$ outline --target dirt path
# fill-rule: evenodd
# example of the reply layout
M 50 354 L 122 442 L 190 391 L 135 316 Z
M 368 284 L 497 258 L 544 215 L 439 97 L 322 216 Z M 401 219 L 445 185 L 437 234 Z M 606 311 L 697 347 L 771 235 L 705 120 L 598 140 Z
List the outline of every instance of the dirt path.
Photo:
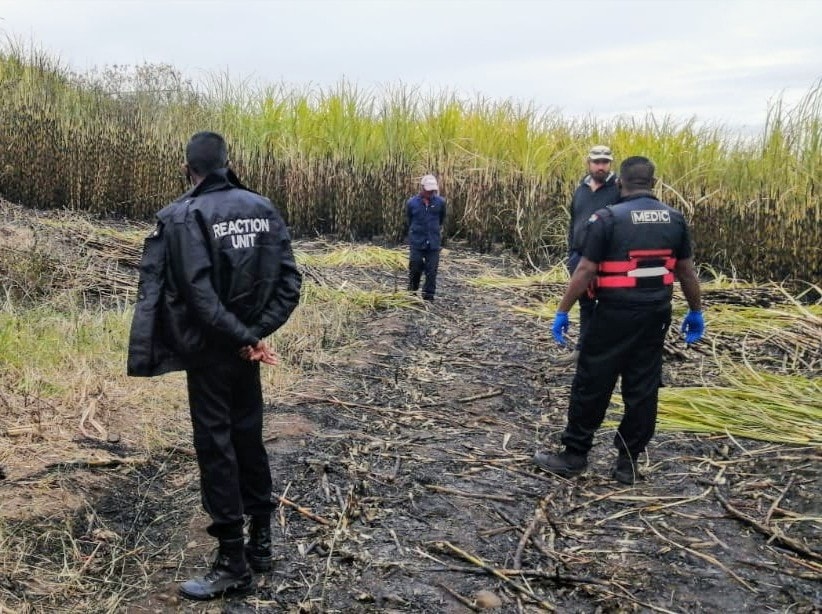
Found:
M 281 406 L 269 419 L 314 424 L 313 431 L 279 439 L 271 445 L 272 465 L 281 493 L 329 522 L 325 526 L 284 505 L 278 516 L 277 572 L 264 581 L 256 596 L 235 603 L 235 612 L 249 606 L 265 610 L 452 612 L 469 611 L 477 598 L 500 602 L 500 611 L 622 611 L 733 612 L 775 610 L 811 611 L 820 601 L 819 560 L 803 559 L 729 517 L 720 497 L 753 519 L 812 515 L 819 498 L 819 458 L 809 450 L 793 450 L 754 442 L 734 443 L 727 439 L 660 434 L 654 441 L 643 469 L 649 480 L 628 489 L 607 477 L 616 453 L 612 449 L 613 426 L 600 431 L 587 474 L 571 482 L 534 470 L 529 459 L 541 441 L 553 447 L 563 426 L 572 369 L 550 364 L 556 353 L 545 324 L 511 313 L 510 306 L 524 297 L 510 292 L 479 290 L 464 284 L 471 265 L 454 263 L 444 269 L 441 296 L 426 311 L 385 315 L 363 323 L 361 349 L 342 357 L 324 379 L 336 385 Z M 819 537 L 817 522 L 778 524 L 794 539 Z M 675 379 L 683 364 L 669 361 L 666 378 Z
M 648 479 L 629 489 L 611 480 L 613 425 L 599 431 L 588 472 L 571 482 L 534 469 L 529 460 L 539 446 L 555 447 L 564 423 L 572 368 L 551 362 L 558 356 L 545 323 L 510 310 L 530 299 L 526 291 L 480 290 L 465 283 L 480 268 L 476 257 L 455 252 L 443 262 L 441 294 L 431 306 L 365 318 L 358 330 L 358 342 L 338 353 L 302 390 L 266 412 L 266 433 L 276 493 L 294 504 L 280 504 L 275 517 L 275 571 L 259 579 L 255 593 L 205 605 L 179 601 L 175 583 L 205 569 L 214 543 L 204 534 L 194 460 L 178 450 L 139 468 L 104 467 L 90 509 L 78 511 L 71 531 L 99 574 L 101 591 L 119 582 L 99 604 L 100 610 L 140 612 L 466 612 L 496 603 L 500 612 L 541 611 L 812 612 L 822 604 L 819 508 L 822 489 L 819 450 L 686 434 L 657 434 L 641 467 Z M 667 358 L 665 381 L 680 383 L 701 361 L 700 354 Z M 86 487 L 80 472 L 66 470 L 53 479 L 62 490 Z M 397 281 L 390 274 L 356 273 L 366 282 L 391 288 Z M 55 558 L 65 544 L 55 543 L 49 557 Z M 35 535 L 36 525 L 17 528 Z

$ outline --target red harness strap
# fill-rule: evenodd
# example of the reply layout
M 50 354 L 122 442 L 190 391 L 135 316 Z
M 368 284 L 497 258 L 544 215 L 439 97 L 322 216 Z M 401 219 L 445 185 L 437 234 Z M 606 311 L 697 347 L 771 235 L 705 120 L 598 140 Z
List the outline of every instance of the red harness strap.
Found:
M 675 280 L 674 271 L 677 260 L 670 249 L 664 249 L 656 250 L 631 250 L 628 254 L 629 259 L 625 261 L 604 261 L 598 264 L 598 274 L 596 280 L 596 286 L 600 288 L 620 288 L 651 287 L 672 285 Z

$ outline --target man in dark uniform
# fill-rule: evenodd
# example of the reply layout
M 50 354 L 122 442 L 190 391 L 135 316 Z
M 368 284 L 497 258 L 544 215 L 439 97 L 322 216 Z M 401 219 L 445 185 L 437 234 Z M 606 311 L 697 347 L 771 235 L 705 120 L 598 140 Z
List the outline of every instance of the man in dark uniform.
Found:
M 588 219 L 593 213 L 616 202 L 619 198 L 619 188 L 616 175 L 611 172 L 611 163 L 615 158 L 608 145 L 594 145 L 588 152 L 588 172 L 582 179 L 574 192 L 569 209 L 571 220 L 568 226 L 568 272 L 573 275 L 582 256 L 582 243 L 585 238 L 585 230 Z M 582 340 L 594 309 L 594 299 L 584 292 L 579 298 L 579 336 L 574 351 L 560 358 L 557 362 L 574 362 L 579 356 L 579 349 L 582 345 Z
M 620 167 L 621 200 L 618 204 L 599 210 L 589 218 L 581 259 L 560 302 L 552 328 L 554 339 L 563 345 L 568 327 L 568 309 L 593 283 L 597 301 L 580 353 L 571 392 L 568 420 L 562 439 L 565 449 L 557 455 L 539 450 L 534 457 L 536 465 L 564 477 L 572 477 L 584 471 L 595 433 L 603 421 L 618 376 L 622 377 L 622 394 L 625 410 L 614 441 L 619 454 L 612 475 L 619 483 L 632 484 L 639 478 L 636 459 L 645 449 L 655 430 L 659 384 L 661 380 L 663 343 L 671 320 L 671 302 L 674 279 L 678 279 L 690 309 L 682 326 L 688 344 L 698 342 L 704 331 L 699 284 L 693 264 L 691 243 L 687 224 L 681 213 L 653 197 L 654 165 L 645 157 L 630 157 Z
M 611 170 L 611 165 L 614 158 L 611 149 L 604 145 L 595 145 L 589 150 L 587 158 L 587 172 L 573 194 L 570 206 L 570 219 L 568 237 L 568 245 L 569 251 L 567 265 L 569 273 L 573 274 L 580 260 L 587 221 L 592 214 L 608 205 L 616 203 L 619 198 L 619 189 L 616 176 Z M 557 362 L 574 362 L 578 357 L 580 348 L 594 309 L 595 300 L 584 292 L 579 298 L 580 322 L 579 336 L 574 352 L 560 358 Z
M 418 292 L 423 271 L 426 275 L 422 291 L 422 299 L 430 301 L 434 299 L 441 244 L 441 229 L 445 219 L 446 209 L 446 202 L 438 193 L 439 189 L 437 179 L 432 175 L 425 175 L 421 180 L 421 191 L 407 201 L 406 208 L 409 231 L 408 237 L 410 250 L 409 261 L 409 291 Z
M 186 173 L 194 187 L 157 214 L 157 227 L 146 240 L 141 264 L 138 297 L 129 340 L 128 373 L 134 376 L 153 376 L 176 370 L 186 370 L 194 444 L 200 471 L 202 503 L 212 520 L 207 532 L 219 540 L 219 552 L 208 574 L 183 583 L 179 591 L 190 599 L 211 599 L 229 591 L 246 589 L 253 583 L 248 564 L 257 572 L 271 569 L 271 473 L 262 437 L 263 404 L 259 363 L 275 364 L 276 360 L 263 339 L 285 324 L 300 299 L 301 279 L 292 252 L 289 234 L 280 214 L 267 199 L 244 187 L 228 167 L 226 142 L 220 135 L 210 132 L 195 133 L 186 147 Z M 243 540 L 244 514 L 250 518 L 248 545 Z

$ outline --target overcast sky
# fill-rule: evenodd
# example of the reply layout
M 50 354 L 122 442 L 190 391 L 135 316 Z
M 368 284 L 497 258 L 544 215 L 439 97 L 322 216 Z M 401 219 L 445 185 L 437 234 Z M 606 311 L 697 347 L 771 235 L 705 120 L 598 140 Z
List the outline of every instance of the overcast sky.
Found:
M 8 37 L 36 45 L 78 70 L 109 64 L 170 63 L 195 82 L 220 72 L 261 83 L 330 86 L 344 78 L 366 89 L 401 83 L 417 86 L 425 93 L 447 90 L 466 96 L 531 102 L 569 117 L 592 116 L 605 119 L 618 115 L 691 118 L 748 131 L 763 124 L 769 101 L 781 96 L 789 105 L 805 95 L 822 76 L 822 0 L 577 0 L 394 0 L 372 1 L 333 0 L 207 1 L 143 0 L 77 1 L 0 0 L 0 29 Z

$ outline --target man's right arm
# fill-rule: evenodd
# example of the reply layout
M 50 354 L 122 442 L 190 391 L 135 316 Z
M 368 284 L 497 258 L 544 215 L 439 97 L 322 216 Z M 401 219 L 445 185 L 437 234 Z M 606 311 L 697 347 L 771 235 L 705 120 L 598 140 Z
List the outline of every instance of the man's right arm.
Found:
M 261 338 L 267 337 L 281 327 L 289 318 L 299 302 L 302 282 L 302 276 L 298 269 L 292 249 L 288 232 L 283 225 L 280 238 L 280 247 L 278 256 L 279 264 L 279 282 L 275 291 L 259 318 L 256 324 L 250 327 L 251 332 Z
M 683 219 L 683 230 L 681 243 L 674 253 L 677 259 L 674 271 L 682 289 L 684 295 L 691 311 L 701 311 L 701 290 L 693 259 L 693 247 L 690 235 L 690 229 Z
M 587 290 L 595 278 L 598 268 L 598 263 L 589 260 L 583 256 L 571 277 L 565 292 L 557 308 L 557 312 L 563 312 L 567 313 L 576 302 Z

